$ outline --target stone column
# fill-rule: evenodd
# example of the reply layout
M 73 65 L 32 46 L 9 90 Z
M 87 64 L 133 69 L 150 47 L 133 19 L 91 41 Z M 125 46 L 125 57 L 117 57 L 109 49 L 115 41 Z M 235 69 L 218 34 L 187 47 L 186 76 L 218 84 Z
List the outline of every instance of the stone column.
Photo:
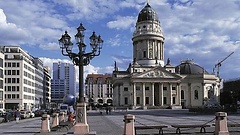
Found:
M 215 125 L 215 135 L 229 135 L 229 133 L 227 123 L 227 113 L 223 112 L 216 112 L 215 114 L 216 118 Z
M 171 107 L 173 103 L 172 102 L 172 83 L 169 83 L 169 102 L 170 100 L 169 104 Z
M 123 119 L 124 123 L 124 134 L 122 135 L 135 135 L 135 130 L 134 126 L 135 116 L 130 114 L 128 114 L 124 116 L 124 121 Z
M 53 113 L 52 118 L 53 116 L 52 122 L 52 126 L 50 127 L 55 127 L 59 125 L 59 119 L 58 115 L 60 114 L 56 113 Z
M 60 112 L 59 117 L 59 122 L 65 122 L 65 112 Z
M 191 83 L 188 83 L 188 94 L 189 92 L 188 96 L 189 94 L 188 99 L 189 99 L 188 106 L 190 106 L 191 108 L 192 104 L 192 98 L 191 87 Z
M 159 91 L 160 90 L 159 94 L 161 94 L 159 96 L 160 100 L 159 101 L 161 106 L 163 106 L 163 83 L 158 84 L 160 85 L 159 89 L 160 87 Z
M 178 100 L 178 105 L 181 106 L 181 89 L 179 87 L 179 82 L 177 85 L 177 100 L 178 98 L 177 102 Z
M 136 108 L 136 83 L 133 83 L 133 108 Z
M 146 109 L 145 106 L 146 105 L 145 102 L 145 83 L 142 83 L 142 108 L 145 109 Z
M 155 106 L 154 99 L 154 83 L 152 83 L 152 90 L 151 88 L 152 92 L 152 106 Z
M 50 119 L 50 115 L 46 114 L 43 114 L 41 120 L 42 120 L 41 127 L 40 133 L 41 131 L 41 133 L 45 133 L 50 132 L 50 125 L 49 121 Z

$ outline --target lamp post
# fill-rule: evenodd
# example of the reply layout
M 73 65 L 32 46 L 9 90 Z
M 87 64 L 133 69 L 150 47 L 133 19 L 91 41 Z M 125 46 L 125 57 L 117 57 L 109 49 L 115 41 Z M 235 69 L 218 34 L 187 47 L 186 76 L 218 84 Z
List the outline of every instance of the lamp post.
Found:
M 85 66 L 89 64 L 91 59 L 92 59 L 96 56 L 99 56 L 102 48 L 103 40 L 102 40 L 100 35 L 98 36 L 93 32 L 89 39 L 90 39 L 91 52 L 85 52 L 87 46 L 84 42 L 84 35 L 85 37 L 84 31 L 86 30 L 83 26 L 81 22 L 80 25 L 77 29 L 77 33 L 75 36 L 76 41 L 76 45 L 78 49 L 78 52 L 73 52 L 73 43 L 71 42 L 71 38 L 65 30 L 65 32 L 59 40 L 59 45 L 62 52 L 62 55 L 67 56 L 72 60 L 73 64 L 79 67 L 79 100 L 77 101 L 76 114 L 76 120 L 77 124 L 74 127 L 74 134 L 85 134 L 89 133 L 89 128 L 87 123 L 86 114 L 86 105 L 84 97 L 84 85 L 83 81 L 84 67 Z

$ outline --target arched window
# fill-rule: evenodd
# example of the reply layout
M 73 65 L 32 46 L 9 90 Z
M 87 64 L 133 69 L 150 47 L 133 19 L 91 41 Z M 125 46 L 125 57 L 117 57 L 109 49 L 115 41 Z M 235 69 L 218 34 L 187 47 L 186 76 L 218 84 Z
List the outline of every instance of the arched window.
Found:
M 181 90 L 181 99 L 184 99 L 184 90 Z
M 198 90 L 195 90 L 194 93 L 194 98 L 197 100 L 199 98 L 198 94 Z

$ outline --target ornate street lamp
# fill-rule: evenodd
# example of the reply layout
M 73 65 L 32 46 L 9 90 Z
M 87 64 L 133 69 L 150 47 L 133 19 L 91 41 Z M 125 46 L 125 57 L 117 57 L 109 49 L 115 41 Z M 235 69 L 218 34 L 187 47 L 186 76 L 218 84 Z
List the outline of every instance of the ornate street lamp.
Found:
M 59 40 L 59 45 L 63 55 L 68 57 L 72 60 L 73 64 L 79 67 L 79 100 L 77 101 L 76 114 L 76 120 L 77 124 L 74 127 L 74 134 L 84 134 L 89 133 L 89 128 L 87 123 L 86 112 L 86 105 L 84 97 L 84 85 L 83 81 L 84 67 L 85 66 L 89 64 L 91 59 L 92 59 L 96 56 L 99 56 L 102 48 L 103 41 L 100 36 L 101 35 L 97 36 L 94 31 L 89 39 L 91 40 L 90 41 L 91 51 L 89 52 L 85 52 L 87 46 L 84 42 L 84 35 L 85 37 L 84 31 L 86 30 L 83 26 L 81 22 L 80 25 L 77 29 L 77 34 L 75 35 L 76 43 L 76 44 L 78 48 L 78 52 L 73 52 L 72 47 L 73 49 L 73 43 L 71 42 L 71 38 L 65 30 L 65 32 Z

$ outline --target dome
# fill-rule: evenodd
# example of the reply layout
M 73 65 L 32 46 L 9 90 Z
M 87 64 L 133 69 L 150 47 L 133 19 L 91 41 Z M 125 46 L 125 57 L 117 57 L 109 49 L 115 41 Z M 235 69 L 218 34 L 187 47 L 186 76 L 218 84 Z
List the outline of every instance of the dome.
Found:
M 187 60 L 182 62 L 181 63 L 181 64 L 175 67 L 176 74 L 177 73 L 181 72 L 179 73 L 181 74 L 207 74 L 209 73 L 205 70 L 204 69 L 204 68 L 196 64 L 192 61 L 191 60 Z
M 140 12 L 138 16 L 138 18 L 137 22 L 148 21 L 148 20 L 153 21 L 158 21 L 159 22 L 157 13 L 153 10 L 149 4 L 147 2 L 147 4 Z

